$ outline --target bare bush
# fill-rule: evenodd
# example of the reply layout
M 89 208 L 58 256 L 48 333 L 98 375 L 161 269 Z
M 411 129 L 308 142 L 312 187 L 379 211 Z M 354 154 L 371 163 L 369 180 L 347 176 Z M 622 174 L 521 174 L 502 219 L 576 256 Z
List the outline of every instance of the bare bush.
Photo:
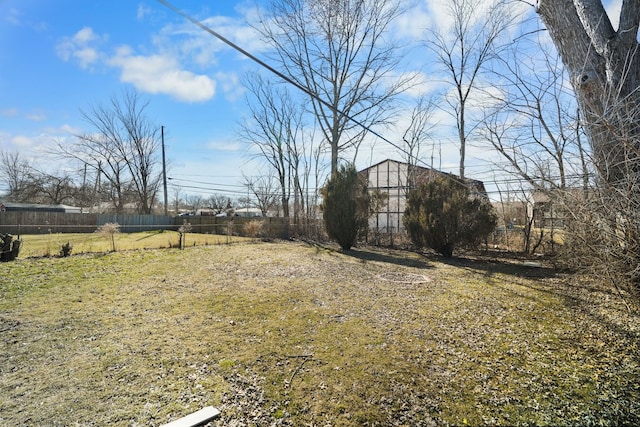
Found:
M 184 220 L 182 225 L 180 226 L 178 230 L 179 236 L 179 248 L 183 250 L 186 242 L 186 235 L 187 233 L 192 231 L 192 225 L 185 220 Z
M 120 233 L 120 225 L 117 223 L 106 223 L 98 227 L 97 232 L 104 235 L 110 240 L 111 246 L 111 251 L 114 252 L 116 251 L 115 240 L 115 234 Z
M 562 250 L 562 259 L 563 265 L 573 270 L 587 271 L 613 285 L 620 294 L 631 294 L 638 298 L 640 289 L 640 184 L 636 179 L 623 190 L 619 187 L 607 186 L 594 187 L 585 193 L 566 193 L 563 202 L 569 207 L 566 211 L 571 213 L 571 220 L 566 223 L 564 244 Z
M 260 220 L 253 220 L 244 224 L 243 229 L 244 234 L 249 237 L 256 238 L 264 236 L 264 222 Z

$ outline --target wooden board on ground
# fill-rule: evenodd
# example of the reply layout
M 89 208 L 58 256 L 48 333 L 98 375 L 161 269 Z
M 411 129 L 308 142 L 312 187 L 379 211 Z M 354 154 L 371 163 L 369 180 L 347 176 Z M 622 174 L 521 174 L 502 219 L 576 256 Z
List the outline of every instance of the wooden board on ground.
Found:
M 163 425 L 160 427 L 194 427 L 199 426 L 219 416 L 220 412 L 218 409 L 211 406 L 208 406 L 198 411 L 179 419 Z

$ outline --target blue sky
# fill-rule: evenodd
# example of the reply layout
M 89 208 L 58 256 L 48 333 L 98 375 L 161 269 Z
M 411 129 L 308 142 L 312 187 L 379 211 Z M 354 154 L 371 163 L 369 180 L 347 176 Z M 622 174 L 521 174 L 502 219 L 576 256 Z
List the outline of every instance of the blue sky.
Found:
M 157 123 L 164 126 L 171 181 L 188 187 L 190 181 L 207 182 L 206 187 L 232 190 L 242 188 L 243 174 L 249 176 L 260 173 L 258 166 L 250 161 L 244 145 L 238 142 L 237 127 L 246 111 L 240 80 L 247 71 L 257 69 L 256 65 L 158 2 L 149 0 L 0 0 L 0 150 L 15 151 L 52 171 L 69 166 L 54 160 L 47 154 L 56 140 L 62 140 L 90 130 L 81 118 L 80 109 L 95 104 L 104 104 L 127 88 L 133 88 L 150 101 L 148 115 Z M 265 47 L 246 23 L 252 19 L 252 1 L 201 1 L 173 0 L 173 4 L 257 56 L 263 56 Z M 424 29 L 433 23 L 447 21 L 437 0 L 423 0 L 400 19 L 393 31 L 410 47 L 420 46 Z M 458 152 L 452 127 L 444 113 L 436 120 L 445 131 L 439 136 L 439 151 L 442 156 L 437 165 L 446 171 L 457 172 Z M 360 150 L 357 166 L 363 167 L 386 158 L 402 159 L 398 151 L 371 136 Z M 469 149 L 467 175 L 482 180 L 492 170 L 486 149 Z M 407 65 L 417 72 L 428 75 L 433 61 L 425 49 L 416 48 L 408 57 Z M 429 75 L 423 82 L 422 91 L 436 90 L 442 83 L 438 76 Z M 387 130 L 380 132 L 394 142 L 401 140 L 397 132 Z
M 243 172 L 251 176 L 252 168 L 243 171 L 247 158 L 244 147 L 236 141 L 236 124 L 242 116 L 245 107 L 239 80 L 246 71 L 255 66 L 156 1 L 32 0 L 0 0 L 0 149 L 16 151 L 40 164 L 56 139 L 70 138 L 72 134 L 91 130 L 81 118 L 80 108 L 87 109 L 92 104 L 103 104 L 126 88 L 134 88 L 150 102 L 148 114 L 157 124 L 165 126 L 167 153 L 171 166 L 170 176 L 180 178 L 192 175 L 226 185 L 240 183 Z M 258 42 L 245 25 L 242 2 L 217 1 L 202 7 L 200 2 L 183 2 L 186 11 L 216 27 L 216 31 L 259 52 Z M 63 167 L 62 163 L 48 161 L 49 167 Z

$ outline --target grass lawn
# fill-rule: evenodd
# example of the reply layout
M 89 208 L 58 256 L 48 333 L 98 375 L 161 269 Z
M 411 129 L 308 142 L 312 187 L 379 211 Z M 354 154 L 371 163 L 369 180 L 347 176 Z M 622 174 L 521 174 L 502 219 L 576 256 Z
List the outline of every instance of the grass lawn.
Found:
M 112 250 L 110 236 L 96 232 L 94 233 L 65 233 L 24 235 L 20 236 L 23 241 L 19 256 L 20 258 L 48 256 L 60 256 L 61 247 L 67 243 L 72 245 L 72 254 L 93 253 L 107 252 Z M 179 248 L 179 232 L 170 230 L 132 233 L 117 233 L 113 235 L 116 251 L 127 250 L 161 248 Z M 187 233 L 184 247 L 233 243 L 248 240 L 241 237 L 211 234 Z
M 213 404 L 224 416 L 210 425 L 434 426 L 441 425 L 640 425 L 640 321 L 637 314 L 629 313 L 620 299 L 586 278 L 579 280 L 555 276 L 552 271 L 499 260 L 457 259 L 449 262 L 412 253 L 368 248 L 345 252 L 294 242 L 265 243 L 247 242 L 241 244 L 77 255 L 65 258 L 23 258 L 0 265 L 0 425 L 90 425 L 155 426 Z

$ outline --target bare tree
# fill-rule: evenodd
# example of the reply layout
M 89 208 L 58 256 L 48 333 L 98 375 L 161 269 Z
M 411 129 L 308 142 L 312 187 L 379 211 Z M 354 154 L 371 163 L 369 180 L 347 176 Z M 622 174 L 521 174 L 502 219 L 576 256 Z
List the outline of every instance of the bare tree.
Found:
M 39 196 L 37 201 L 57 205 L 69 202 L 73 204 L 76 191 L 76 187 L 73 182 L 73 178 L 69 174 L 61 173 L 56 174 L 46 173 L 40 173 L 33 176 L 33 181 L 36 186 Z
M 292 191 L 297 192 L 297 188 L 292 188 L 297 178 L 296 174 L 301 142 L 304 130 L 303 114 L 305 110 L 293 100 L 286 88 L 275 86 L 258 74 L 252 74 L 244 82 L 248 90 L 247 103 L 251 113 L 250 117 L 242 123 L 240 132 L 241 138 L 255 148 L 259 158 L 266 162 L 269 167 L 270 171 L 274 173 L 279 185 L 280 200 L 284 217 L 290 217 L 289 204 Z
M 121 101 L 112 100 L 112 107 L 116 114 L 117 119 L 123 127 L 124 133 L 121 148 L 138 201 L 139 212 L 143 214 L 150 214 L 158 192 L 160 184 L 161 172 L 159 156 L 160 152 L 159 126 L 152 122 L 145 112 L 149 102 L 141 99 L 136 92 L 126 91 Z
M 6 197 L 8 201 L 50 204 L 76 203 L 82 200 L 81 189 L 74 182 L 72 175 L 67 172 L 44 172 L 39 170 L 33 165 L 21 158 L 18 152 L 13 153 L 0 151 L 0 178 L 7 187 Z
M 142 100 L 135 91 L 125 91 L 120 98 L 114 96 L 107 105 L 94 105 L 81 111 L 84 119 L 94 130 L 90 133 L 76 135 L 75 140 L 67 143 L 61 141 L 57 143 L 58 152 L 64 157 L 78 160 L 83 164 L 94 169 L 110 184 L 113 204 L 117 212 L 123 211 L 128 189 L 134 194 L 140 214 L 147 214 L 151 212 L 160 183 L 159 157 L 160 149 L 158 134 L 160 128 L 151 121 L 146 112 L 149 102 Z
M 321 228 L 316 220 L 319 216 L 320 190 L 321 185 L 326 182 L 328 165 L 325 161 L 325 151 L 322 143 L 316 143 L 313 134 L 309 134 L 306 138 L 306 143 L 298 145 L 302 149 L 298 154 L 295 173 L 298 190 L 294 199 L 294 219 L 295 233 L 317 237 L 320 232 Z
M 21 158 L 19 152 L 11 152 L 0 150 L 0 182 L 4 183 L 6 187 L 6 191 L 5 196 L 9 201 L 22 202 L 28 201 L 29 197 L 29 189 L 33 168 L 26 159 Z
M 612 183 L 625 180 L 629 173 L 637 174 L 640 143 L 640 57 L 638 38 L 640 22 L 640 0 L 623 0 L 619 18 L 619 27 L 615 30 L 605 10 L 601 0 L 540 0 L 537 11 L 549 32 L 567 69 L 583 115 L 598 169 L 605 181 Z M 629 171 L 629 159 L 635 166 Z
M 480 132 L 507 163 L 507 170 L 526 181 L 534 189 L 562 189 L 578 186 L 588 178 L 587 154 L 580 138 L 582 130 L 576 115 L 575 98 L 566 86 L 565 75 L 555 52 L 545 52 L 541 55 L 525 57 L 519 52 L 529 50 L 516 43 L 510 52 L 504 50 L 497 78 L 502 82 L 500 99 L 496 99 L 492 111 L 485 113 Z M 537 51 L 543 48 L 536 42 Z
M 446 96 L 446 100 L 456 121 L 456 125 L 459 142 L 460 158 L 459 176 L 464 180 L 467 142 L 475 124 L 469 125 L 468 116 L 472 96 L 483 89 L 481 75 L 485 68 L 496 56 L 500 36 L 508 29 L 511 20 L 504 3 L 500 0 L 492 1 L 489 5 L 475 0 L 452 0 L 446 4 L 452 23 L 450 27 L 430 29 L 427 45 L 434 53 L 451 80 L 449 82 L 453 88 L 453 93 Z
M 227 196 L 219 194 L 214 194 L 209 197 L 207 202 L 209 206 L 214 212 L 216 215 L 225 212 L 231 208 L 231 199 Z
M 434 104 L 432 100 L 423 95 L 418 100 L 411 112 L 409 123 L 403 135 L 404 149 L 403 154 L 408 165 L 409 164 L 407 190 L 417 188 L 417 179 L 416 172 L 418 164 L 422 159 L 423 153 L 421 150 L 424 144 L 435 124 L 431 122 L 433 116 Z M 433 151 L 432 154 L 431 164 L 433 164 Z
M 182 195 L 183 189 L 179 185 L 173 184 L 172 185 L 172 190 L 173 198 L 172 202 L 174 211 L 174 214 L 177 215 L 180 213 L 181 206 L 183 205 L 183 193 Z
M 197 210 L 205 207 L 205 201 L 202 195 L 196 194 L 190 194 L 192 195 L 187 195 L 185 198 L 185 202 L 187 206 L 191 211 L 191 212 L 195 213 Z
M 616 31 L 600 0 L 539 0 L 537 11 L 546 26 L 567 70 L 580 107 L 581 119 L 584 124 L 593 154 L 595 168 L 600 178 L 589 191 L 566 200 L 575 221 L 570 223 L 565 246 L 572 251 L 570 260 L 579 266 L 587 266 L 610 281 L 619 289 L 618 283 L 632 281 L 636 291 L 640 290 L 640 194 L 638 186 L 640 178 L 640 45 L 637 39 L 640 26 L 640 0 L 623 0 Z
M 263 176 L 256 178 L 250 178 L 245 176 L 245 184 L 253 196 L 254 202 L 254 206 L 261 210 L 262 216 L 267 216 L 268 212 L 277 205 L 278 196 L 277 181 L 273 175 L 269 175 L 267 176 Z
M 401 11 L 398 0 L 268 0 L 267 5 L 267 16 L 262 19 L 263 25 L 258 29 L 266 41 L 275 48 L 274 59 L 279 62 L 286 75 L 298 85 L 308 89 L 312 109 L 326 142 L 331 147 L 331 171 L 336 171 L 340 154 L 350 148 L 357 150 L 367 131 L 362 126 L 371 127 L 387 123 L 392 112 L 390 102 L 406 85 L 407 79 L 393 79 L 393 73 L 398 71 L 399 60 L 396 48 L 389 40 L 388 28 Z M 347 116 L 356 119 L 361 125 L 351 121 Z
M 591 154 L 583 147 L 582 136 L 583 129 L 576 115 L 577 105 L 556 52 L 538 41 L 536 34 L 530 33 L 517 38 L 511 49 L 505 49 L 501 56 L 496 78 L 501 82 L 500 96 L 495 98 L 490 111 L 484 114 L 483 126 L 479 128 L 481 134 L 501 156 L 501 169 L 511 175 L 510 180 L 500 180 L 500 191 L 508 192 L 512 182 L 517 184 L 515 196 L 533 207 L 536 214 L 528 216 L 523 228 L 525 251 L 534 251 L 542 244 L 548 244 L 551 251 L 555 249 L 553 237 L 558 227 L 565 226 L 569 215 L 565 199 L 572 193 L 586 188 L 591 179 L 588 160 Z

